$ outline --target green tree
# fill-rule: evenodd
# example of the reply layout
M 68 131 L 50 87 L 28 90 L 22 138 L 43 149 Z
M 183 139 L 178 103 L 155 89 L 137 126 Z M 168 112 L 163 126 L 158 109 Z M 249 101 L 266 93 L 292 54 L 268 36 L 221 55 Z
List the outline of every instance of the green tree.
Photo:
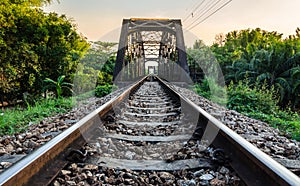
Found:
M 83 64 L 85 73 L 83 74 L 88 74 L 86 73 L 92 74 L 95 72 L 90 70 L 92 69 L 98 71 L 98 74 L 97 81 L 96 85 L 101 85 L 112 84 L 112 77 L 116 59 L 116 49 L 115 47 L 117 43 L 112 43 L 108 42 L 96 41 L 98 42 L 93 42 L 92 41 L 91 46 L 87 52 L 84 56 L 84 58 L 82 58 L 80 63 Z M 86 70 L 89 69 L 88 71 Z
M 215 54 L 222 68 L 227 84 L 232 81 L 236 83 L 247 78 L 251 84 L 255 84 L 257 81 L 261 84 L 266 82 L 269 87 L 274 86 L 276 90 L 280 93 L 280 105 L 284 107 L 291 104 L 294 109 L 299 103 L 298 73 L 300 62 L 299 51 L 299 29 L 296 30 L 296 35 L 283 39 L 281 33 L 264 31 L 258 28 L 253 30 L 247 29 L 249 30 L 234 31 L 227 34 L 225 38 L 225 43 L 221 45 L 218 41 L 211 47 Z
M 39 6 L 51 4 L 54 1 L 52 0 L 10 0 L 8 1 L 14 4 L 20 4 L 32 6 Z M 55 0 L 58 2 L 59 2 L 59 0 Z
M 39 95 L 44 85 L 44 78 L 56 79 L 62 75 L 66 75 L 66 81 L 71 82 L 72 75 L 75 71 L 79 60 L 87 49 L 89 45 L 84 37 L 77 33 L 76 28 L 72 22 L 64 15 L 59 16 L 55 13 L 45 13 L 38 7 L 45 3 L 49 3 L 52 1 L 46 1 L 31 0 L 33 1 L 17 0 L 13 1 L 7 0 L 3 0 L 0 4 L 0 49 L 1 53 L 0 58 L 1 79 L 0 88 L 0 98 L 8 100 L 21 99 L 24 92 Z

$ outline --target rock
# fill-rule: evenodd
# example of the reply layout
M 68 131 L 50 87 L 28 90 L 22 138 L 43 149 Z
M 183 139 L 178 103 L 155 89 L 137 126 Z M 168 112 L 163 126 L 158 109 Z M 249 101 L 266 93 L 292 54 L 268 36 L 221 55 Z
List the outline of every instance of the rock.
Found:
M 57 181 L 62 184 L 65 184 L 66 180 L 60 177 L 56 179 L 58 180 Z
M 113 184 L 114 182 L 114 178 L 110 177 L 105 177 L 104 180 L 106 183 Z
M 131 173 L 127 172 L 123 175 L 123 178 L 128 179 L 126 178 L 130 178 L 130 180 L 133 176 Z
M 188 186 L 196 186 L 196 182 L 193 178 L 191 181 L 190 179 L 187 183 Z
M 213 179 L 214 178 L 213 175 L 209 174 L 205 174 L 201 176 L 200 175 L 200 180 L 204 180 L 208 181 Z
M 19 154 L 21 154 L 23 151 L 23 149 L 19 147 L 19 148 L 16 149 L 16 153 Z
M 76 163 L 72 163 L 70 166 L 70 167 L 73 171 L 77 170 L 78 167 Z
M 210 185 L 215 186 L 225 186 L 225 181 L 224 180 L 220 180 L 216 178 L 215 178 L 210 181 Z
M 86 170 L 98 170 L 98 166 L 96 165 L 90 164 L 88 164 L 84 166 L 83 169 Z
M 222 174 L 228 174 L 230 172 L 229 169 L 225 168 L 227 167 L 222 166 L 220 170 L 218 171 Z
M 204 169 L 200 169 L 202 170 L 199 170 L 193 173 L 193 174 L 195 177 L 199 177 L 204 171 Z
M 71 171 L 67 170 L 61 170 L 61 172 L 64 176 L 65 175 L 71 174 Z
M 23 141 L 24 139 L 25 138 L 21 135 L 18 135 L 17 138 L 19 141 Z
M 32 148 L 33 149 L 39 146 L 39 144 L 33 141 L 29 141 L 28 144 L 28 148 Z
M 3 169 L 5 169 L 11 166 L 13 164 L 10 162 L 1 162 L 0 164 Z
M 209 181 L 207 180 L 201 180 L 199 183 L 200 185 L 207 186 L 209 185 Z
M 236 177 L 238 176 L 233 176 L 230 181 L 231 185 L 239 185 L 240 183 L 240 178 Z
M 117 150 L 116 146 L 114 144 L 110 138 L 108 140 L 109 147 L 114 150 Z
M 224 180 L 226 185 L 228 185 L 230 180 L 230 179 L 229 175 L 225 175 L 225 180 Z
M 174 175 L 171 174 L 167 172 L 160 172 L 159 175 L 160 178 L 164 181 L 172 179 L 176 178 L 174 176 Z
M 79 179 L 82 180 L 86 180 L 88 177 L 86 173 L 82 173 L 79 175 Z
M 29 133 L 26 133 L 26 139 L 29 139 L 33 137 L 31 136 L 33 136 L 31 132 L 27 132 Z
M 89 186 L 89 184 L 88 183 L 84 181 L 80 181 L 80 183 L 79 181 L 77 185 L 80 186 Z
M 132 160 L 134 158 L 135 154 L 135 152 L 127 151 L 126 150 L 125 156 L 127 159 Z
M 8 153 L 9 153 L 13 151 L 14 150 L 14 146 L 13 148 L 12 144 L 8 144 L 5 149 L 7 154 Z
M 91 171 L 87 171 L 86 174 L 88 178 L 89 178 L 93 177 L 93 173 L 92 175 Z
M 76 186 L 77 185 L 75 181 L 66 181 L 67 185 L 72 186 Z
M 124 184 L 127 185 L 131 185 L 135 182 L 131 179 L 124 179 Z
M 53 186 L 60 186 L 61 185 L 56 179 L 53 184 Z
M 151 154 L 150 157 L 155 158 L 157 158 L 161 156 L 161 154 L 159 153 L 153 153 L 155 154 Z
M 5 149 L 6 148 L 1 147 L 3 148 L 0 148 L 0 155 L 2 155 L 7 154 L 7 153 Z

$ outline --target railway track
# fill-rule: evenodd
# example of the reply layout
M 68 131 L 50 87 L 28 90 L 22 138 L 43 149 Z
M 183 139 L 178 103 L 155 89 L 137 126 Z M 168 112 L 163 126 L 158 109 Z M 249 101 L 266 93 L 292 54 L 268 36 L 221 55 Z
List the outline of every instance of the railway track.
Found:
M 168 84 L 156 77 L 146 77 L 133 85 L 119 96 L 114 98 L 35 151 L 12 166 L 0 175 L 0 185 L 94 185 L 101 184 L 114 185 L 118 184 L 133 185 L 238 185 L 296 185 L 300 183 L 300 178 L 291 172 L 228 128 L 215 118 L 178 93 Z M 204 137 L 207 133 L 207 128 L 217 132 L 212 141 Z

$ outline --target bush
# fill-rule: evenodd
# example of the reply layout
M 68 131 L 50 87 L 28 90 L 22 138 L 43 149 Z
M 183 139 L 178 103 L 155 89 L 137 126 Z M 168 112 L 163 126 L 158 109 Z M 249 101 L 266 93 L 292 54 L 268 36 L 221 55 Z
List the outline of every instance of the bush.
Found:
M 231 82 L 227 89 L 228 91 L 228 98 L 227 108 L 232 109 L 242 113 L 246 113 L 257 112 L 267 114 L 274 114 L 279 109 L 277 105 L 278 103 L 278 99 L 276 95 L 276 93 L 272 87 L 270 90 L 265 87 L 267 86 L 257 87 L 259 86 L 250 87 L 248 81 L 239 81 L 237 85 L 235 85 Z
M 259 86 L 250 87 L 247 81 L 240 81 L 236 86 L 231 83 L 228 87 L 228 94 L 229 98 L 227 106 L 231 109 L 235 110 L 248 116 L 268 123 L 272 127 L 278 128 L 286 135 L 291 137 L 296 140 L 300 141 L 300 116 L 296 113 L 289 110 L 280 110 L 278 103 L 278 99 L 275 91 L 271 88 L 270 90 L 265 87 L 267 86 L 257 87 Z
M 109 94 L 110 92 L 111 94 L 112 89 L 112 85 L 107 84 L 105 85 L 100 85 L 96 87 L 95 92 L 95 96 L 100 97 L 102 97 Z

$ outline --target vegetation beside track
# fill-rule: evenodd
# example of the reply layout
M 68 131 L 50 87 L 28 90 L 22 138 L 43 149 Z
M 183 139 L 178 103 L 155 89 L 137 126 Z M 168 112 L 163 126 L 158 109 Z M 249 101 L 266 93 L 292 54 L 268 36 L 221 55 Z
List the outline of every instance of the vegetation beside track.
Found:
M 226 103 L 226 107 L 230 109 L 235 110 L 250 117 L 263 121 L 269 124 L 275 128 L 279 128 L 282 134 L 297 140 L 300 141 L 300 117 L 298 113 L 287 108 L 283 109 L 278 106 L 279 99 L 274 88 L 268 89 L 264 86 L 254 85 L 256 86 L 249 86 L 249 81 L 245 80 L 246 81 L 241 81 L 237 84 L 231 83 L 225 90 L 219 87 L 215 89 L 227 92 L 227 100 L 216 98 L 211 96 L 211 92 L 207 83 L 197 84 L 193 87 L 194 91 L 200 95 L 215 102 L 222 104 Z
M 70 110 L 75 104 L 74 98 L 63 98 L 43 99 L 34 103 L 34 104 L 24 108 L 18 107 L 11 109 L 5 109 L 4 112 L 0 110 L 0 135 L 7 134 L 12 134 L 18 132 L 24 131 L 30 125 L 38 123 L 46 117 L 52 116 L 60 113 L 64 113 Z
M 4 26 L 0 27 L 0 48 L 2 52 L 0 56 L 0 102 L 7 101 L 13 103 L 23 99 L 23 104 L 11 109 L 3 109 L 0 113 L 0 134 L 10 133 L 24 129 L 29 123 L 37 122 L 44 117 L 72 108 L 72 98 L 67 98 L 72 94 L 81 95 L 86 92 L 100 97 L 110 93 L 112 87 L 112 75 L 116 58 L 116 43 L 102 42 L 88 42 L 85 37 L 78 33 L 74 22 L 65 15 L 58 15 L 54 13 L 46 13 L 42 11 L 41 7 L 52 2 L 52 0 L 37 0 L 21 1 L 3 0 L 0 4 L 0 24 Z M 258 28 L 230 32 L 225 35 L 221 34 L 217 35 L 214 44 L 209 47 L 197 40 L 192 48 L 187 49 L 191 77 L 196 83 L 194 88 L 196 92 L 203 96 L 237 111 L 257 119 L 267 122 L 271 125 L 280 129 L 295 139 L 300 140 L 300 119 L 299 115 L 300 103 L 300 31 L 298 27 L 295 34 L 284 39 L 280 33 L 266 31 Z M 220 66 L 224 76 L 227 89 L 217 86 L 210 86 L 219 79 L 207 78 L 201 68 L 209 66 L 215 60 Z M 222 94 L 228 93 L 228 101 L 215 95 L 215 93 Z M 46 98 L 47 91 L 55 94 L 57 98 Z M 70 90 L 60 90 L 64 86 Z M 216 69 L 206 69 L 212 72 Z
M 187 49 L 191 76 L 196 84 L 193 89 L 199 94 L 220 104 L 225 104 L 230 109 L 232 109 L 256 119 L 262 120 L 279 129 L 287 135 L 295 139 L 300 140 L 300 118 L 299 114 L 300 104 L 300 29 L 296 28 L 296 34 L 283 39 L 282 34 L 274 32 L 270 32 L 257 28 L 230 32 L 225 35 L 221 34 L 217 35 L 215 43 L 211 47 L 206 47 L 202 41 L 197 41 L 192 48 Z M 222 72 L 219 76 L 209 76 L 205 74 L 200 66 L 206 65 L 212 63 L 218 63 Z M 225 87 L 218 86 L 216 82 L 219 82 L 222 75 L 224 77 Z M 215 96 L 216 92 L 223 94 L 227 93 L 227 98 Z M 206 69 L 206 72 L 215 71 L 214 69 Z

